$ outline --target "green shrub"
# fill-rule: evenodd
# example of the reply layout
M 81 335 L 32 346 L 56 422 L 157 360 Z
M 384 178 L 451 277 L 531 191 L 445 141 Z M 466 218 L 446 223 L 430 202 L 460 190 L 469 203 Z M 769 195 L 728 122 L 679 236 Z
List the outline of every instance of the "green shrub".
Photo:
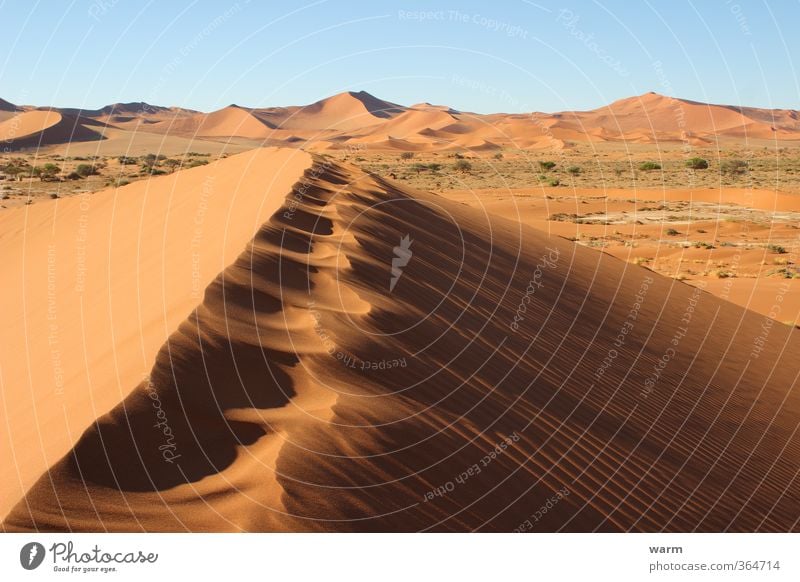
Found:
M 580 167 L 578 166 L 571 166 L 566 169 L 566 170 L 570 175 L 574 176 L 578 176 L 581 172 L 582 171 Z
M 738 159 L 725 160 L 721 165 L 720 168 L 721 173 L 729 175 L 741 175 L 746 173 L 748 169 L 748 164 L 745 160 Z
M 644 171 L 660 170 L 661 166 L 658 162 L 648 161 L 639 165 L 639 170 Z
M 37 166 L 33 168 L 32 173 L 33 177 L 38 177 L 42 181 L 52 181 L 57 180 L 57 176 L 61 171 L 60 167 L 52 163 L 48 163 L 41 166 Z
M 689 168 L 695 170 L 707 169 L 709 166 L 708 162 L 706 159 L 695 157 L 687 160 L 686 165 Z
M 768 244 L 766 248 L 771 252 L 778 254 L 783 254 L 787 253 L 787 250 L 782 246 L 774 244 Z
M 400 154 L 400 158 L 404 160 L 409 160 L 413 158 L 415 153 L 411 152 L 403 152 Z
M 92 175 L 96 175 L 99 173 L 97 167 L 93 165 L 87 164 L 81 164 L 76 167 L 75 171 L 80 177 L 84 178 Z
M 550 171 L 556 167 L 556 163 L 551 161 L 540 161 L 538 162 L 539 168 L 543 171 Z
M 680 234 L 680 232 L 673 228 L 669 228 L 666 232 L 667 235 L 670 236 L 676 236 Z
M 453 166 L 455 170 L 462 172 L 468 172 L 472 170 L 472 165 L 468 161 L 463 159 L 459 159 Z
M 426 164 L 420 163 L 416 163 L 411 166 L 411 169 L 415 171 L 418 175 L 419 174 L 424 171 L 428 171 L 428 167 Z

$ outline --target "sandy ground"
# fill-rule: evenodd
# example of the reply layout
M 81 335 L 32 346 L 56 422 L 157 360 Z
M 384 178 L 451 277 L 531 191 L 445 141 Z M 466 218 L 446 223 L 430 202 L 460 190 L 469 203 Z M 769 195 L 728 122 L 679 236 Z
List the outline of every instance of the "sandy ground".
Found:
M 485 189 L 444 191 L 445 197 L 503 217 L 512 218 L 555 235 L 561 236 L 694 285 L 705 285 L 708 291 L 764 315 L 773 314 L 776 300 L 782 304 L 776 319 L 792 326 L 800 324 L 800 272 L 796 267 L 800 250 L 800 215 L 797 195 L 760 190 L 736 189 L 586 189 L 537 188 L 508 190 Z
M 26 473 L 8 472 L 3 499 L 16 495 L 36 472 L 51 466 L 3 521 L 7 530 L 220 531 L 513 531 L 784 531 L 797 529 L 800 501 L 793 492 L 800 461 L 796 360 L 798 333 L 687 284 L 531 226 L 325 160 L 267 151 L 247 154 L 151 183 L 149 196 L 141 184 L 100 195 L 89 230 L 101 246 L 88 264 L 85 297 L 74 297 L 74 243 L 81 207 L 66 209 L 44 204 L 3 216 L 7 274 L 17 316 L 0 337 L 16 349 L 2 361 L 4 390 L 20 390 L 18 409 L 3 408 L 10 425 L 9 465 Z M 219 224 L 226 258 L 203 259 L 202 298 L 187 298 L 197 191 L 208 172 L 219 172 L 227 185 Z M 48 247 L 57 241 L 55 314 L 59 330 L 90 329 L 62 341 L 63 393 L 95 404 L 65 409 L 65 397 L 54 393 L 52 348 L 48 344 Z M 230 196 L 259 202 L 253 206 L 232 204 Z

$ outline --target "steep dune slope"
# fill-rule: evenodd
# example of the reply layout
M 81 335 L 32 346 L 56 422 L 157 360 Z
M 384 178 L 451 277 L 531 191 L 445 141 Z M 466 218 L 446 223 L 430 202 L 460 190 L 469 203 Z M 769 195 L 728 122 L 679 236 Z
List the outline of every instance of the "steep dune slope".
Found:
M 256 117 L 248 110 L 232 105 L 208 114 L 200 113 L 183 117 L 177 117 L 156 123 L 146 129 L 146 131 L 191 138 L 213 137 L 220 138 L 236 136 L 251 139 L 267 139 L 271 133 L 271 128 Z
M 800 401 L 794 390 L 799 340 L 787 327 L 765 325 L 765 319 L 688 286 L 543 233 L 319 158 L 234 262 L 205 289 L 204 299 L 163 345 L 147 378 L 119 377 L 134 392 L 86 431 L 74 449 L 41 478 L 4 521 L 8 530 L 514 530 L 794 530 L 800 514 L 795 478 L 800 468 Z
M 0 141 L 4 142 L 9 149 L 16 149 L 37 147 L 74 142 L 91 141 L 102 139 L 102 124 L 94 120 L 74 115 L 60 113 L 54 110 L 35 110 L 23 112 L 0 123 Z
M 379 124 L 403 112 L 405 108 L 396 104 L 381 100 L 364 91 L 340 93 L 306 106 L 260 110 L 260 116 L 283 129 L 298 130 L 313 130 L 317 132 L 328 130 L 349 131 Z
M 310 163 L 310 157 L 300 152 L 267 150 L 249 152 L 209 165 L 99 193 L 43 203 L 4 212 L 0 218 L 0 298 L 5 308 L 0 334 L 0 381 L 2 385 L 0 462 L 5 469 L 0 480 L 0 513 L 6 513 L 48 466 L 65 454 L 92 420 L 119 402 L 148 371 L 160 346 L 199 302 L 204 288 L 233 261 L 260 226 L 282 202 L 286 191 Z

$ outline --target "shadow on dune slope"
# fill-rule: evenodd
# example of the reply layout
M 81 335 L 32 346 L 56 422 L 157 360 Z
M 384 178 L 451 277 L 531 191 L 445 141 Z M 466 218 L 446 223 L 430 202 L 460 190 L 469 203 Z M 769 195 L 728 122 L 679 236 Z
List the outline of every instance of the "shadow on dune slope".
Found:
M 74 530 L 505 531 L 785 531 L 797 529 L 800 507 L 795 478 L 800 468 L 800 403 L 792 391 L 797 379 L 798 338 L 783 325 L 764 326 L 764 319 L 686 285 L 561 239 L 319 158 L 234 264 L 221 273 L 197 308 L 162 348 L 151 374 L 132 395 L 88 429 L 72 452 L 45 474 L 5 520 L 6 529 Z

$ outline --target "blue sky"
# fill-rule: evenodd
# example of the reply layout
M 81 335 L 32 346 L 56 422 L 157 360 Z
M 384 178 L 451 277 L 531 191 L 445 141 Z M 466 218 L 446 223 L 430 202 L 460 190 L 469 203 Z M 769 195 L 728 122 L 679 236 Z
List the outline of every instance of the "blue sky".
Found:
M 208 110 L 234 103 L 250 106 L 305 104 L 344 90 L 363 90 L 401 105 L 427 101 L 476 112 L 590 109 L 623 97 L 652 91 L 706 102 L 800 109 L 800 83 L 793 55 L 800 55 L 800 38 L 795 29 L 800 19 L 800 3 L 753 0 L 570 1 L 527 0 L 414 2 L 303 0 L 297 2 L 225 1 L 75 0 L 71 2 L 0 1 L 0 97 L 16 103 L 92 108 L 119 101 L 138 101 Z

